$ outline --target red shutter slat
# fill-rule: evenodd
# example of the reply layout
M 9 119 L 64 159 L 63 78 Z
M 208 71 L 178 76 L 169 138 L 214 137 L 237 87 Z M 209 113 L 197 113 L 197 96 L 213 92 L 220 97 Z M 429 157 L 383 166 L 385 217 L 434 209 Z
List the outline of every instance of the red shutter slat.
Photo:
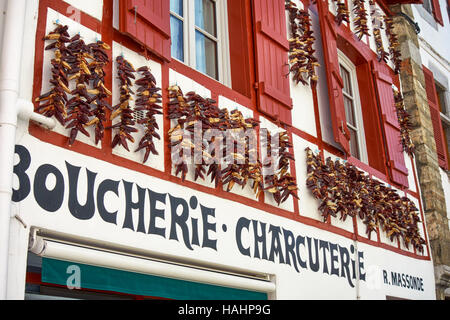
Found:
M 258 110 L 265 115 L 286 124 L 291 124 L 292 120 L 291 114 L 292 102 L 290 95 L 289 77 L 286 76 L 289 70 L 288 64 L 288 57 L 289 43 L 287 39 L 285 15 L 284 1 L 260 0 L 253 0 L 253 16 L 255 28 L 256 72 L 256 77 L 258 93 Z
M 350 135 L 346 122 L 344 102 L 342 90 L 343 88 L 343 82 L 339 70 L 339 64 L 337 46 L 337 35 L 335 29 L 336 25 L 335 24 L 334 18 L 328 10 L 328 0 L 319 0 L 317 4 L 318 5 L 319 17 L 323 50 L 325 64 L 327 77 L 328 93 L 333 131 L 335 141 L 340 144 L 346 153 L 350 155 L 350 149 L 349 145 Z
M 389 68 L 386 64 L 372 61 L 371 65 L 377 94 L 377 100 L 381 111 L 385 141 L 387 150 L 387 163 L 392 181 L 404 187 L 408 187 L 408 171 L 405 164 L 403 149 L 400 136 L 400 128 L 397 116 L 392 86 L 393 80 Z
M 164 0 L 125 0 L 120 2 L 120 22 L 119 27 L 120 31 L 130 36 L 156 55 L 169 62 L 171 56 L 170 51 L 170 1 Z
M 439 0 L 431 0 L 432 2 L 432 9 L 434 17 L 437 22 L 443 26 L 443 19 L 440 7 Z
M 428 103 L 430 108 L 430 112 L 431 120 L 433 127 L 434 136 L 436 144 L 436 150 L 438 158 L 439 164 L 443 169 L 448 170 L 448 163 L 447 154 L 445 146 L 446 142 L 444 134 L 441 120 L 440 115 L 440 111 L 437 93 L 433 73 L 423 65 L 423 69 L 425 80 L 425 85 L 427 96 Z

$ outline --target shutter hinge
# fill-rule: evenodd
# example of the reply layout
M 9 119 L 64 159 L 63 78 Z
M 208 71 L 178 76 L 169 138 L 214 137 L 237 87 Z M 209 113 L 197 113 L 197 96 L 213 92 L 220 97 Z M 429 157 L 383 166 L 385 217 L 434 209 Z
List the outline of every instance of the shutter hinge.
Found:
M 256 81 L 253 85 L 254 89 L 259 89 L 259 83 L 257 82 Z
M 341 123 L 339 127 L 341 131 L 345 138 L 348 138 L 346 139 L 350 140 L 350 136 L 345 129 L 343 120 L 341 120 Z
M 134 7 L 134 22 L 136 25 L 137 17 L 137 11 L 138 7 L 136 4 Z

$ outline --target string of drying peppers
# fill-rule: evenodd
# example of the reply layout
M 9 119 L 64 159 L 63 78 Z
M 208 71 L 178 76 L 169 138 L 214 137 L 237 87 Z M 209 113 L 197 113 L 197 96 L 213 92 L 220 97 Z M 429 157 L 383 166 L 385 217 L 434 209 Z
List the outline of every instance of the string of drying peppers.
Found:
M 35 110 L 35 111 L 48 117 L 54 116 L 61 125 L 65 125 L 67 115 L 66 104 L 68 99 L 67 94 L 70 94 L 69 85 L 67 74 L 71 68 L 67 60 L 71 55 L 65 44 L 70 42 L 70 36 L 68 32 L 68 26 L 63 26 L 58 24 L 55 29 L 43 38 L 44 41 L 49 40 L 55 40 L 44 48 L 47 50 L 55 49 L 54 53 L 54 57 L 51 61 L 52 68 L 51 69 L 52 76 L 49 81 L 51 85 L 51 89 L 47 92 L 39 96 L 35 101 L 41 103 Z
M 410 136 L 411 125 L 410 120 L 410 115 L 407 111 L 405 106 L 402 94 L 397 90 L 393 89 L 394 93 L 395 106 L 400 127 L 400 134 L 401 142 L 403 149 L 409 156 L 413 157 L 415 149 L 414 145 Z
M 79 34 L 70 38 L 67 26 L 57 25 L 54 31 L 45 36 L 43 40 L 57 40 L 45 47 L 45 50 L 55 49 L 54 56 L 51 62 L 52 66 L 52 77 L 49 81 L 53 86 L 51 90 L 37 98 L 36 101 L 46 102 L 39 106 L 36 111 L 49 117 L 54 116 L 66 129 L 70 129 L 69 138 L 69 146 L 75 142 L 78 132 L 82 133 L 89 137 L 90 133 L 85 128 L 95 124 L 95 143 L 97 144 L 103 137 L 105 117 L 105 108 L 112 109 L 106 100 L 111 93 L 104 84 L 105 73 L 104 68 L 109 61 L 108 56 L 105 50 L 110 50 L 110 46 L 101 41 L 86 45 Z M 75 81 L 75 89 L 70 92 L 69 85 L 70 81 Z M 72 96 L 68 101 L 67 93 Z
M 381 33 L 381 31 L 383 28 L 383 17 L 379 9 L 378 9 L 374 0 L 369 0 L 370 13 L 372 20 L 373 31 L 376 49 L 378 57 L 378 61 L 388 62 L 389 55 L 384 49 Z
M 183 130 L 185 119 L 189 114 L 190 109 L 182 91 L 178 86 L 172 86 L 168 88 L 169 94 L 168 117 L 177 121 L 177 124 L 173 127 L 168 132 L 172 156 L 173 160 L 176 156 L 178 160 L 175 166 L 175 174 L 177 177 L 180 172 L 182 181 L 184 181 L 188 171 L 188 164 L 186 150 L 188 145 L 190 148 L 193 143 L 189 141 L 190 139 L 185 135 Z
M 145 152 L 143 162 L 147 161 L 150 154 L 159 155 L 154 144 L 153 137 L 160 140 L 160 136 L 157 131 L 159 127 L 157 123 L 155 115 L 162 114 L 161 100 L 160 88 L 156 86 L 156 80 L 150 70 L 146 65 L 137 69 L 137 72 L 141 74 L 141 78 L 135 81 L 135 84 L 139 86 L 137 90 L 137 94 L 138 98 L 135 103 L 135 111 L 145 111 L 145 117 L 136 122 L 145 126 L 145 130 L 144 135 L 141 139 L 138 148 L 134 151 L 145 149 Z
M 391 61 L 393 62 L 394 66 L 394 70 L 396 74 L 400 74 L 401 65 L 402 61 L 401 60 L 401 54 L 399 48 L 398 50 L 399 44 L 398 38 L 397 36 L 394 32 L 394 25 L 393 20 L 391 17 L 385 16 L 386 32 L 387 35 L 389 40 L 389 49 Z
M 354 217 L 358 216 L 366 226 L 366 233 L 370 239 L 371 232 L 376 232 L 378 225 L 392 242 L 394 239 L 401 240 L 407 249 L 411 244 L 417 251 L 422 252 L 425 241 L 420 235 L 418 224 L 420 220 L 417 207 L 407 196 L 400 197 L 397 191 L 372 178 L 348 163 L 343 164 L 338 160 L 332 161 L 330 157 L 323 161 L 320 155 L 313 153 L 311 149 L 307 148 L 307 176 L 306 185 L 316 199 L 320 200 L 319 210 L 325 222 L 331 216 L 336 217 L 340 212 L 340 219 L 344 221 L 347 216 Z
M 314 54 L 315 52 L 313 45 L 315 41 L 313 34 L 311 21 L 308 10 L 299 10 L 295 3 L 290 0 L 286 0 L 285 4 L 285 8 L 289 13 L 289 20 L 291 31 L 291 37 L 289 40 L 289 58 L 290 68 L 289 72 L 294 74 L 293 77 L 297 84 L 300 82 L 305 85 L 309 85 L 307 79 L 309 79 L 311 85 L 315 86 L 318 80 L 315 68 L 319 66 L 317 59 Z
M 93 60 L 94 59 L 90 54 L 89 49 L 85 43 L 81 38 L 79 33 L 72 38 L 70 43 L 67 47 L 71 54 L 71 55 L 67 60 L 71 67 L 68 80 L 75 80 L 76 84 L 75 88 L 71 93 L 72 97 L 67 103 L 68 116 L 66 119 L 67 124 L 65 129 L 70 129 L 69 140 L 69 146 L 74 143 L 79 132 L 80 132 L 89 138 L 90 134 L 85 128 L 89 122 L 89 118 L 93 115 L 91 109 L 90 105 L 93 100 L 90 95 L 88 87 L 91 76 L 91 73 L 88 67 L 88 63 L 87 59 Z
M 217 117 L 217 109 L 214 105 L 215 101 L 211 99 L 205 99 L 199 95 L 192 91 L 191 91 L 186 94 L 186 100 L 192 111 L 186 118 L 185 124 L 184 128 L 192 135 L 191 151 L 191 155 L 197 156 L 198 155 L 202 157 L 198 158 L 194 158 L 195 163 L 194 176 L 195 181 L 199 178 L 205 181 L 206 167 L 206 159 L 210 159 L 212 158 L 211 154 L 206 151 L 206 146 L 202 141 L 205 130 L 214 128 L 218 120 Z M 201 124 L 201 130 L 195 130 L 195 124 Z
M 113 111 L 111 115 L 111 120 L 115 119 L 119 115 L 121 120 L 107 129 L 118 129 L 112 141 L 111 146 L 113 148 L 117 145 L 122 145 L 128 152 L 129 150 L 127 140 L 133 143 L 135 141 L 131 134 L 131 133 L 139 131 L 133 126 L 135 125 L 134 114 L 130 104 L 130 102 L 134 93 L 131 88 L 132 84 L 132 79 L 135 79 L 135 70 L 131 63 L 126 60 L 123 56 L 119 56 L 116 58 L 117 68 L 117 77 L 120 82 L 120 101 L 117 105 L 113 107 Z
M 298 188 L 294 177 L 289 172 L 290 160 L 296 161 L 294 157 L 289 151 L 292 146 L 287 131 L 278 132 L 273 135 L 266 129 L 262 136 L 261 141 L 262 147 L 266 152 L 263 162 L 263 170 L 265 190 L 271 193 L 278 205 L 287 200 L 290 195 L 298 199 L 296 192 Z M 273 149 L 278 146 L 278 150 Z
M 340 25 L 345 21 L 345 22 L 350 23 L 349 12 L 346 2 L 343 0 L 334 0 L 336 4 L 337 8 L 337 13 L 335 17 L 336 22 Z
M 169 131 L 169 137 L 173 160 L 175 155 L 178 161 L 174 164 L 175 168 L 175 175 L 181 174 L 183 182 L 189 170 L 189 156 L 196 153 L 202 156 L 202 161 L 196 160 L 194 172 L 196 181 L 199 177 L 203 180 L 210 176 L 216 187 L 221 183 L 225 186 L 227 191 L 231 191 L 234 186 L 238 185 L 244 188 L 248 183 L 252 182 L 251 188 L 258 199 L 264 188 L 260 160 L 250 161 L 257 158 L 257 149 L 250 149 L 249 136 L 243 134 L 243 129 L 255 129 L 260 123 L 252 118 L 244 118 L 241 112 L 236 109 L 230 112 L 225 108 L 219 109 L 214 100 L 204 98 L 194 92 L 188 92 L 185 96 L 179 86 L 170 86 L 169 91 L 169 101 L 168 118 L 177 122 Z M 216 135 L 210 137 L 205 133 L 210 129 L 216 129 Z M 194 131 L 195 123 L 202 123 L 201 131 Z M 210 147 L 207 151 L 204 144 L 197 142 L 203 139 Z M 246 146 L 242 149 L 238 148 L 239 143 Z M 227 163 L 227 167 L 221 168 L 222 163 Z M 229 144 L 225 143 L 226 139 L 234 142 Z M 195 137 L 194 134 L 201 134 L 201 137 Z M 208 158 L 208 163 L 203 160 Z
M 219 159 L 226 154 L 226 150 L 222 143 L 222 147 L 216 155 L 216 148 L 209 150 L 205 150 L 204 144 L 197 142 L 201 142 L 205 132 L 209 129 L 216 129 L 222 133 L 227 130 L 236 129 L 244 124 L 239 124 L 239 116 L 236 109 L 230 116 L 227 109 L 220 109 L 215 105 L 215 101 L 211 99 L 205 99 L 199 95 L 192 91 L 184 95 L 181 89 L 177 86 L 169 87 L 169 118 L 178 122 L 169 132 L 172 150 L 176 153 L 180 160 L 175 164 L 176 168 L 176 175 L 181 172 L 183 180 L 188 172 L 188 157 L 196 153 L 202 155 L 202 159 L 196 159 L 195 172 L 195 181 L 199 178 L 204 179 L 211 174 L 211 182 L 215 181 L 216 187 L 222 179 L 222 174 L 226 175 L 225 180 L 230 175 L 234 177 L 238 175 L 228 174 L 229 168 L 221 172 L 219 164 Z M 215 136 L 209 138 L 207 142 L 215 146 L 224 141 L 224 136 L 217 137 Z M 206 167 L 205 158 L 212 160 L 206 173 Z M 195 123 L 201 123 L 201 130 L 195 131 Z M 183 128 L 190 133 L 183 136 Z M 202 137 L 193 137 L 192 134 L 201 134 Z M 227 190 L 231 190 L 234 182 L 229 185 Z M 238 154 L 229 152 L 234 156 L 238 157 Z M 186 149 L 172 148 L 176 146 Z
M 355 33 L 360 41 L 364 35 L 369 36 L 369 29 L 367 25 L 368 18 L 367 16 L 367 12 L 365 8 L 365 1 L 363 0 L 353 0 L 353 12 L 354 12 L 356 16 L 354 20 L 355 29 Z
M 108 96 L 112 95 L 111 91 L 105 86 L 105 78 L 106 74 L 104 69 L 109 62 L 108 55 L 105 50 L 110 50 L 110 46 L 102 41 L 98 40 L 99 41 L 87 45 L 94 60 L 88 66 L 91 74 L 92 88 L 89 92 L 95 95 L 92 103 L 94 106 L 94 110 L 92 110 L 93 118 L 87 125 L 88 126 L 95 125 L 95 144 L 96 144 L 103 139 L 105 129 L 104 124 L 106 121 L 106 109 L 112 111 L 111 105 L 107 102 Z
M 251 162 L 250 159 L 257 159 L 257 149 L 249 149 L 250 145 L 249 137 L 243 134 L 243 130 L 247 129 L 255 129 L 258 125 L 258 123 L 252 119 L 244 119 L 242 113 L 236 109 L 231 111 L 228 121 L 230 127 L 227 132 L 234 142 L 232 146 L 225 145 L 223 149 L 223 155 L 231 155 L 231 159 L 224 158 L 225 160 L 231 163 L 225 168 L 221 172 L 223 184 L 227 186 L 227 191 L 231 191 L 231 190 L 235 184 L 240 185 L 243 190 L 249 179 L 253 181 L 252 188 L 257 197 L 260 195 L 263 189 L 261 170 L 261 166 L 259 162 Z M 250 133 L 254 134 L 252 138 L 256 140 L 256 132 L 253 130 Z M 241 146 L 245 146 L 243 151 L 238 148 L 238 144 Z M 227 150 L 228 146 L 232 148 L 232 150 Z

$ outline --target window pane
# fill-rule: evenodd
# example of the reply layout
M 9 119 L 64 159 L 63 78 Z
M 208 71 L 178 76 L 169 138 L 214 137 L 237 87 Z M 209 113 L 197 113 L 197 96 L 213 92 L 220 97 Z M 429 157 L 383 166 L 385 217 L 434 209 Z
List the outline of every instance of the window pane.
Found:
M 340 67 L 340 71 L 344 86 L 343 90 L 348 94 L 351 96 L 353 96 L 352 92 L 351 85 L 350 73 L 341 65 Z
M 196 26 L 206 31 L 213 36 L 217 36 L 216 29 L 216 21 L 215 2 L 210 0 L 195 0 L 195 22 Z
M 183 22 L 177 18 L 171 15 L 170 17 L 171 35 L 171 56 L 179 60 L 184 62 L 184 44 L 183 38 L 184 40 L 183 33 Z
M 431 1 L 429 0 L 424 0 L 423 3 L 423 8 L 430 13 L 432 13 L 432 8 Z
M 350 135 L 350 151 L 351 155 L 358 159 L 360 159 L 359 148 L 357 137 L 357 132 L 354 130 L 350 128 L 349 127 Z
M 344 98 L 344 102 L 346 118 L 347 122 L 356 127 L 357 127 L 355 119 L 353 104 L 353 101 L 347 97 L 345 95 Z
M 217 44 L 213 41 L 205 36 L 200 32 L 196 30 L 196 69 L 203 73 L 205 73 L 210 76 L 217 80 L 218 80 L 217 63 Z
M 171 11 L 175 13 L 182 17 L 183 17 L 183 0 L 170 0 L 170 11 Z

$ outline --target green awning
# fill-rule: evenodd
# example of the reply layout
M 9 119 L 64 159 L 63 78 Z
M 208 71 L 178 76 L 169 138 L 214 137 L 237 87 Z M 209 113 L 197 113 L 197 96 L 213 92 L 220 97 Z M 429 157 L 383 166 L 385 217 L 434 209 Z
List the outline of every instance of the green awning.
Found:
M 72 274 L 68 266 L 78 266 L 80 269 L 80 287 L 86 289 L 104 290 L 138 295 L 160 297 L 172 299 L 189 300 L 267 300 L 267 294 L 263 293 L 201 283 L 143 274 L 77 263 L 47 258 L 42 258 L 42 282 L 65 285 Z

